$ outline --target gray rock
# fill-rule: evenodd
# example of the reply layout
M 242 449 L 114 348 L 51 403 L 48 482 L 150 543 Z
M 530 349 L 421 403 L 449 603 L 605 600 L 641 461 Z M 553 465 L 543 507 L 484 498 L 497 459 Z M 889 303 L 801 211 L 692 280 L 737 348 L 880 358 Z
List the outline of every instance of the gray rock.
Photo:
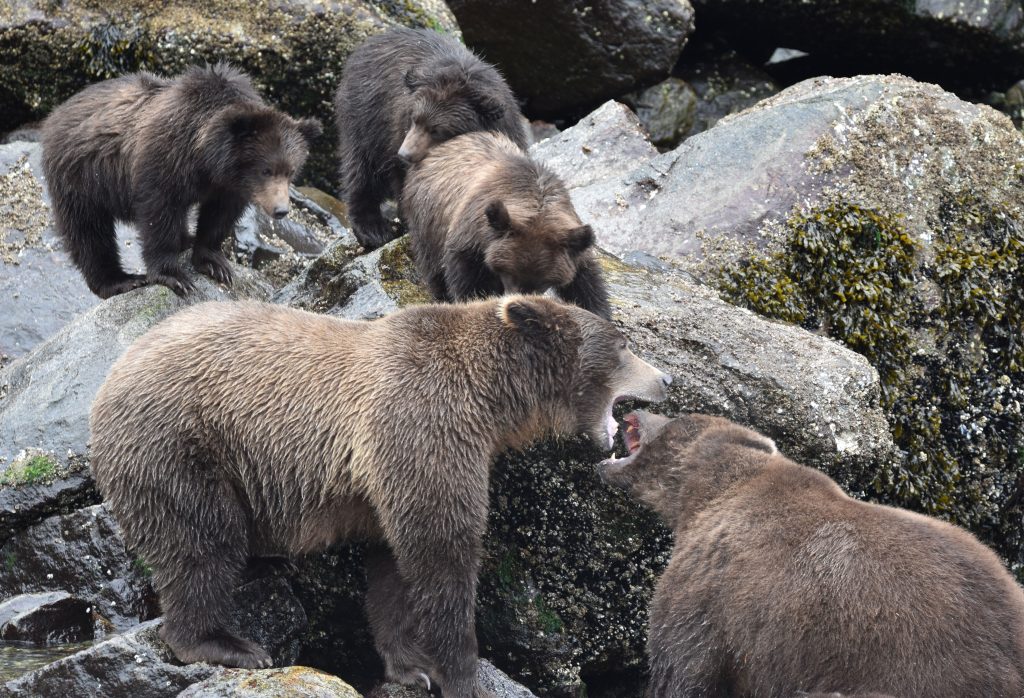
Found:
M 534 698 L 534 693 L 511 679 L 507 675 L 485 659 L 481 659 L 478 666 L 477 677 L 479 683 L 484 689 L 488 690 L 497 698 Z M 367 698 L 427 698 L 430 694 L 423 688 L 414 688 L 402 686 L 398 684 L 389 683 L 379 686 L 369 693 Z
M 252 670 L 228 669 L 189 687 L 179 694 L 179 698 L 360 698 L 360 694 L 339 678 L 316 670 L 301 666 L 291 666 L 278 669 Z
M 695 95 L 695 104 L 693 118 L 688 130 L 678 142 L 709 129 L 725 116 L 739 112 L 778 92 L 779 88 L 767 73 L 751 65 L 741 58 L 733 50 L 707 49 L 695 57 L 681 60 L 675 74 L 689 85 Z
M 96 505 L 65 515 L 52 517 L 13 536 L 0 548 L 0 600 L 24 593 L 64 592 L 86 601 L 101 633 L 126 629 L 153 615 L 153 599 L 145 564 L 126 550 L 119 527 L 103 505 Z
M 186 687 L 210 676 L 220 669 L 208 664 L 179 665 L 157 634 L 161 621 L 154 620 L 7 682 L 0 690 L 0 696 L 37 696 L 41 698 L 55 698 L 75 696 L 130 696 L 134 698 L 162 698 L 175 696 Z
M 93 619 L 90 604 L 65 592 L 43 592 L 18 595 L 0 603 L 0 640 L 5 642 L 36 645 L 74 643 L 92 639 L 94 634 Z
M 817 67 L 816 74 L 862 74 L 876 72 L 897 72 L 959 88 L 997 89 L 1020 79 L 1020 66 L 1024 65 L 1024 8 L 1018 0 L 919 0 L 913 3 L 900 0 L 694 0 L 703 32 L 721 34 L 748 53 L 768 56 L 777 46 L 807 51 Z
M 651 2 L 612 0 L 559 2 L 554 0 L 535 2 L 489 2 L 485 0 L 450 0 L 449 4 L 463 30 L 468 45 L 498 66 L 530 114 L 542 116 L 595 105 L 606 99 L 622 94 L 639 85 L 654 83 L 668 76 L 693 28 L 693 11 L 688 0 L 658 0 Z
M 395 25 L 426 27 L 458 35 L 458 25 L 441 0 L 419 0 L 375 2 L 356 0 L 324 3 L 313 0 L 257 5 L 236 0 L 219 1 L 215 13 L 199 7 L 118 1 L 99 4 L 78 0 L 56 3 L 39 0 L 20 0 L 0 8 L 0 36 L 10 58 L 0 60 L 0 132 L 45 116 L 53 107 L 89 83 L 144 68 L 173 76 L 190 64 L 228 60 L 249 72 L 267 98 L 294 115 L 317 115 L 327 124 L 331 118 L 331 98 L 347 55 L 366 38 Z M 335 174 L 333 129 L 326 129 L 323 146 L 314 148 L 305 172 L 325 189 Z
M 645 128 L 652 143 L 660 148 L 665 149 L 673 147 L 683 140 L 693 129 L 697 111 L 698 99 L 694 89 L 683 80 L 673 77 L 653 86 L 624 96 L 621 100 L 632 108 Z
M 1018 210 L 1024 203 L 1016 173 L 1024 157 L 1024 139 L 1002 115 L 988 107 L 969 104 L 936 87 L 897 76 L 864 76 L 841 79 L 822 78 L 803 82 L 741 113 L 724 118 L 712 129 L 691 138 L 676 149 L 654 158 L 620 164 L 620 173 L 577 187 L 571 193 L 579 214 L 594 226 L 600 244 L 618 255 L 633 249 L 671 258 L 700 276 L 756 249 L 771 250 L 777 244 L 779 227 L 798 205 L 808 207 L 840 194 L 845 200 L 890 215 L 903 214 L 909 231 L 926 244 L 944 198 L 952 190 L 976 191 L 989 202 L 1007 201 Z M 600 123 L 584 121 L 546 143 L 555 170 L 573 177 L 572 169 L 559 170 L 558 158 L 575 150 L 557 146 L 605 136 Z
M 591 114 L 580 120 L 576 126 L 532 146 L 529 154 L 558 173 L 568 188 L 577 189 L 618 176 L 658 155 L 657 150 L 652 146 L 635 114 L 622 104 L 612 101 L 605 104 Z
M 222 668 L 203 663 L 182 666 L 156 633 L 162 621 L 158 619 L 135 626 L 122 633 L 9 681 L 0 690 L 0 696 L 32 695 L 42 697 L 101 695 L 122 696 L 174 696 L 187 687 L 223 671 Z M 289 665 L 297 659 L 298 640 L 306 631 L 306 617 L 286 581 L 278 576 L 256 579 L 240 587 L 234 596 L 239 608 L 233 622 L 248 637 L 263 644 L 271 654 L 276 664 Z
M 197 291 L 184 301 L 162 286 L 145 287 L 95 305 L 27 355 L 0 370 L 0 542 L 10 532 L 46 515 L 90 501 L 92 494 L 84 456 L 89 434 L 88 421 L 89 407 L 110 366 L 131 342 L 166 316 L 187 305 L 205 300 L 236 298 L 268 299 L 270 288 L 255 271 L 235 267 L 235 287 L 227 292 L 205 277 L 197 277 Z

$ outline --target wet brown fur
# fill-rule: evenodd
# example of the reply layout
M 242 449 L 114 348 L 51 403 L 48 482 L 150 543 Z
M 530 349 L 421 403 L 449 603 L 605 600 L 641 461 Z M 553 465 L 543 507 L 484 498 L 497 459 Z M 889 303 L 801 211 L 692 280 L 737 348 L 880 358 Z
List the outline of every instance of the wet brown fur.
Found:
M 320 124 L 314 119 L 295 120 L 263 103 L 245 74 L 225 64 L 190 68 L 173 80 L 141 72 L 89 86 L 56 108 L 42 125 L 43 168 L 52 200 L 56 226 L 72 259 L 92 291 L 104 299 L 150 282 L 161 283 L 183 296 L 195 287 L 178 263 L 178 255 L 192 246 L 192 260 L 197 270 L 227 285 L 232 281 L 231 268 L 220 247 L 249 202 L 258 203 L 268 214 L 279 218 L 288 212 L 288 184 L 305 160 L 309 142 L 320 134 Z M 114 222 L 135 222 L 141 242 L 147 276 L 127 273 L 122 269 Z M 199 209 L 194 240 L 188 233 L 188 210 L 198 203 Z
M 600 469 L 602 477 L 653 508 L 676 532 L 671 561 L 658 583 L 650 611 L 649 649 L 651 665 L 650 696 L 679 698 L 724 695 L 749 698 L 788 697 L 801 692 L 881 693 L 916 698 L 1020 698 L 1024 693 L 1024 595 L 995 554 L 962 529 L 919 514 L 851 499 L 827 475 L 794 463 L 776 452 L 770 439 L 721 418 L 693 415 L 670 421 L 641 413 L 645 445 L 628 460 L 605 462 Z
M 98 485 L 133 548 L 149 563 L 165 615 L 164 636 L 182 662 L 205 661 L 252 667 L 270 663 L 265 651 L 230 630 L 231 593 L 248 556 L 289 555 L 321 550 L 339 540 L 365 539 L 377 543 L 368 560 L 368 613 L 390 679 L 412 684 L 425 674 L 450 698 L 468 698 L 474 694 L 477 651 L 473 618 L 475 587 L 488 506 L 489 465 L 496 454 L 547 433 L 585 432 L 604 442 L 611 403 L 617 393 L 662 400 L 668 377 L 631 355 L 615 326 L 584 311 L 549 299 L 521 296 L 462 305 L 413 307 L 375 321 L 355 322 L 259 303 L 205 303 L 179 312 L 137 340 L 115 364 L 92 406 L 91 466 Z
M 555 174 L 523 153 L 517 145 L 500 134 L 480 132 L 459 136 L 432 148 L 424 159 L 409 169 L 401 203 L 418 269 L 436 300 L 460 300 L 514 292 L 540 293 L 553 288 L 559 296 L 607 319 L 611 311 L 593 246 L 595 238 L 590 227 L 581 223 L 563 183 Z

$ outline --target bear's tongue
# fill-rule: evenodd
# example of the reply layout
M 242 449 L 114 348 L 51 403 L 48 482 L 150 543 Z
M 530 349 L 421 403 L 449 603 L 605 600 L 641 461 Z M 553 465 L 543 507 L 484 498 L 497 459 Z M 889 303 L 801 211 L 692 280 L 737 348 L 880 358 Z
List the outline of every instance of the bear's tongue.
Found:
M 639 421 L 638 417 L 632 413 L 624 417 L 625 427 L 624 432 L 624 442 L 630 455 L 634 453 L 641 447 L 641 437 Z

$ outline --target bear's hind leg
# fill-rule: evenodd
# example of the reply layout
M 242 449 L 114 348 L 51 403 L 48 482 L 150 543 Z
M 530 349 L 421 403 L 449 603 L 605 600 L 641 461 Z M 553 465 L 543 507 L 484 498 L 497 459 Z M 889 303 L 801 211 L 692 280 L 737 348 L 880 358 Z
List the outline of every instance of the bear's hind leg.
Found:
M 428 675 L 437 671 L 431 671 L 432 661 L 415 643 L 415 625 L 408 600 L 406 586 L 400 575 L 396 562 L 390 550 L 385 544 L 368 548 L 366 560 L 367 590 L 366 607 L 377 650 L 384 662 L 388 680 L 406 685 L 429 684 Z
M 242 668 L 266 668 L 272 665 L 271 657 L 262 647 L 231 632 L 232 594 L 246 564 L 249 542 L 245 515 L 232 489 L 224 483 L 209 482 L 203 487 L 189 490 L 187 503 L 175 506 L 171 497 L 165 499 L 166 511 L 154 515 L 165 522 L 163 535 L 172 534 L 174 539 L 165 539 L 160 546 L 168 552 L 163 556 L 146 556 L 154 568 L 154 583 L 164 615 L 164 624 L 160 634 L 183 663 L 204 662 Z
M 64 240 L 66 249 L 73 262 L 81 272 L 90 290 L 99 297 L 105 299 L 146 285 L 147 281 L 144 275 L 126 273 L 122 268 L 113 217 L 104 210 L 85 206 L 81 203 L 58 201 L 55 196 L 54 209 L 57 230 Z
M 229 262 L 221 250 L 221 245 L 245 209 L 247 202 L 241 198 L 227 195 L 208 200 L 200 206 L 195 240 L 192 255 L 192 262 L 198 271 L 220 283 L 230 286 L 234 280 Z

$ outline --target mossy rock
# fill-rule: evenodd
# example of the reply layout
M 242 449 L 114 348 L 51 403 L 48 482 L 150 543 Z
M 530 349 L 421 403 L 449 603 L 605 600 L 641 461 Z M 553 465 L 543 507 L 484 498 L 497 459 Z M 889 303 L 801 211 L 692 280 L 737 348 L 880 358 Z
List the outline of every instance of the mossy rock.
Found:
M 174 76 L 189 65 L 206 62 L 230 61 L 250 73 L 264 97 L 293 115 L 319 116 L 327 126 L 322 144 L 313 149 L 304 177 L 331 192 L 334 174 L 331 97 L 348 54 L 366 38 L 397 24 L 433 29 L 458 34 L 458 25 L 440 0 L 349 0 L 328 4 L 306 0 L 289 3 L 248 3 L 237 0 L 185 1 L 168 3 L 134 0 L 101 3 L 90 0 L 70 0 L 58 4 L 37 0 L 20 0 L 0 8 L 0 72 L 0 131 L 9 130 L 23 122 L 44 117 L 51 109 L 89 83 L 141 69 Z

